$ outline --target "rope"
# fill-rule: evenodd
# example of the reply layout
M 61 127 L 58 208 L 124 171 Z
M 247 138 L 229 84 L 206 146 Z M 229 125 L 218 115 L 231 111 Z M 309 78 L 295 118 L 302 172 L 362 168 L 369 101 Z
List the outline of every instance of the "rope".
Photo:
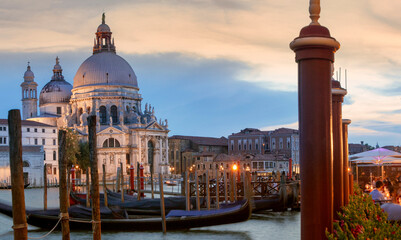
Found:
M 70 219 L 70 221 L 84 223 L 92 223 L 92 233 L 94 233 L 96 229 L 96 227 L 99 222 L 100 225 L 101 221 L 89 220 L 91 221 L 80 220 L 74 219 Z
M 25 222 L 24 224 L 20 224 L 14 225 L 12 227 L 13 229 L 17 229 L 26 228 L 27 226 L 27 225 Z
M 54 227 L 46 234 L 40 237 L 28 237 L 28 239 L 42 239 L 46 237 L 52 233 L 56 228 L 62 219 L 64 216 L 65 218 L 65 214 L 61 213 L 59 219 Z M 67 212 L 67 216 L 68 218 L 68 214 Z

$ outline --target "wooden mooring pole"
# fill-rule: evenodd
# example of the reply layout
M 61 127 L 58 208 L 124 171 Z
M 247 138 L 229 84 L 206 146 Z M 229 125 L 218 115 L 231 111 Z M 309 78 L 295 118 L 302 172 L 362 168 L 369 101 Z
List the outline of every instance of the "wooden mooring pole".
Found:
M 68 211 L 68 201 L 69 201 L 67 185 L 67 176 L 68 172 L 67 168 L 66 149 L 66 130 L 59 130 L 58 138 L 59 146 L 59 179 L 60 177 L 59 184 L 59 190 L 60 212 L 61 219 L 62 237 L 63 240 L 69 240 L 70 238 L 69 218 Z
M 164 197 L 163 184 L 163 176 L 160 172 L 159 174 L 159 178 L 160 190 L 160 204 L 161 212 L 162 222 L 162 226 L 163 234 L 166 234 L 166 224 L 165 207 Z
M 140 165 L 138 161 L 137 166 L 137 199 L 140 200 L 141 198 L 141 186 L 140 181 L 141 183 L 140 178 Z
M 187 170 L 185 173 L 185 188 L 186 204 L 186 211 L 190 211 L 190 204 L 191 206 L 190 199 L 190 183 L 189 174 Z
M 150 169 L 151 167 L 150 171 L 151 187 L 151 198 L 154 199 L 154 189 L 153 174 L 153 164 L 150 164 Z
M 87 168 L 86 177 L 86 207 L 90 208 L 90 197 L 89 199 L 90 191 L 90 167 Z
M 124 163 L 120 162 L 120 174 L 121 178 L 120 182 L 121 186 L 120 188 L 121 190 L 121 202 L 124 202 L 124 177 L 123 164 Z
M 44 164 L 43 178 L 44 182 L 44 192 L 43 199 L 44 207 L 44 211 L 48 210 L 47 209 L 47 173 L 46 164 Z
M 92 209 L 92 218 L 93 224 L 92 222 L 93 240 L 99 240 L 101 239 L 100 204 L 99 186 L 98 173 L 97 153 L 97 149 L 96 122 L 96 116 L 93 115 L 88 117 L 88 125 L 89 147 L 90 160 L 91 172 L 91 187 Z
M 10 167 L 11 175 L 12 197 L 13 224 L 14 234 L 14 239 L 23 240 L 28 239 L 27 232 L 27 226 L 25 209 L 24 186 L 23 172 L 22 151 L 22 145 L 21 141 L 22 136 L 21 129 L 21 118 L 19 110 L 14 109 L 9 111 L 8 116 L 9 141 Z
M 199 212 L 200 208 L 200 201 L 199 182 L 198 173 L 199 172 L 195 171 L 195 179 L 196 195 L 196 208 Z
M 106 171 L 105 164 L 102 165 L 103 175 L 103 181 L 104 201 L 105 206 L 108 207 L 108 201 L 107 192 L 106 177 Z
M 209 180 L 209 172 L 207 169 L 206 173 L 205 186 L 207 205 L 207 210 L 210 210 L 210 195 Z
M 219 177 L 219 170 L 217 167 L 216 172 L 216 208 L 218 209 L 220 208 L 219 204 L 220 196 L 219 191 L 220 187 L 219 189 L 220 184 Z
M 225 204 L 229 203 L 228 202 L 228 191 L 227 182 L 227 178 L 226 169 L 224 168 L 223 174 L 224 174 L 223 178 L 224 184 L 224 190 Z

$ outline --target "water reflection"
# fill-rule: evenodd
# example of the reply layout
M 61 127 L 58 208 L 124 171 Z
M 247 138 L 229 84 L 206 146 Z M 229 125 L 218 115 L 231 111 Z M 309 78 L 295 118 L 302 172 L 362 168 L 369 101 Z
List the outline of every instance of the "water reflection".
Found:
M 137 239 L 185 240 L 207 240 L 211 239 L 226 240 L 240 240 L 289 239 L 300 239 L 300 216 L 299 212 L 265 212 L 252 215 L 251 219 L 246 222 L 193 229 L 185 231 L 168 231 L 165 236 L 160 232 L 102 232 L 102 239 L 120 240 Z M 43 189 L 25 189 L 26 206 L 31 209 L 36 208 L 43 208 Z M 5 239 L 13 239 L 12 222 L 12 218 L 0 214 L 0 240 Z M 53 208 L 58 207 L 58 188 L 50 188 L 48 191 L 48 208 Z M 72 232 L 71 239 L 77 240 L 92 239 L 92 233 L 88 231 Z M 29 230 L 28 237 L 40 237 L 48 232 L 29 225 L 28 230 Z M 11 190 L 0 190 L 0 201 L 11 203 Z M 61 235 L 60 231 L 55 231 L 44 239 L 49 240 L 57 240 L 61 239 Z

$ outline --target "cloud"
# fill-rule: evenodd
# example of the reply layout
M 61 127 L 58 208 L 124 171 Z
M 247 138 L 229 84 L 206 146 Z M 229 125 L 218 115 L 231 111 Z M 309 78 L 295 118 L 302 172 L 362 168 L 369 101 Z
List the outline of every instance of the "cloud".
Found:
M 21 72 L 28 58 L 39 57 L 36 62 L 41 61 L 40 65 L 33 65 L 38 72 L 38 80 L 47 81 L 50 73 L 43 71 L 52 65 L 54 56 L 64 54 L 66 75 L 71 80 L 75 72 L 66 69 L 75 69 L 91 52 L 92 41 L 96 28 L 100 22 L 102 12 L 106 10 L 106 21 L 113 31 L 118 53 L 130 58 L 140 79 L 139 85 L 148 95 L 148 83 L 150 79 L 166 89 L 175 88 L 180 91 L 180 95 L 170 96 L 177 104 L 165 107 L 171 110 L 178 110 L 182 116 L 192 105 L 207 112 L 201 104 L 216 105 L 210 98 L 220 99 L 222 110 L 213 112 L 213 117 L 222 121 L 221 113 L 234 117 L 229 120 L 239 122 L 231 126 L 238 129 L 246 127 L 241 125 L 265 126 L 296 122 L 295 108 L 286 106 L 290 112 L 284 115 L 285 107 L 279 111 L 276 99 L 296 105 L 297 77 L 297 65 L 294 60 L 295 55 L 288 47 L 289 42 L 299 34 L 299 30 L 310 22 L 308 15 L 308 1 L 212 0 L 181 0 L 161 1 L 157 0 L 119 1 L 62 1 L 44 0 L 29 4 L 22 0 L 1 2 L 0 21 L 4 38 L 0 38 L 0 51 L 3 60 L 10 58 L 16 65 L 0 66 L 0 70 L 6 73 L 1 81 L 14 81 L 21 78 Z M 401 24 L 398 11 L 400 3 L 388 0 L 378 1 L 349 0 L 321 1 L 322 9 L 320 23 L 329 28 L 331 33 L 342 45 L 336 56 L 335 66 L 348 69 L 348 95 L 345 99 L 343 116 L 366 128 L 375 127 L 371 122 L 379 119 L 383 125 L 400 126 L 400 89 L 399 80 L 401 61 Z M 246 108 L 255 105 L 265 113 L 261 116 L 252 111 L 246 112 Z M 223 94 L 211 87 L 224 89 Z M 163 92 L 152 88 L 160 95 L 165 96 Z M 9 88 L 18 91 L 18 86 Z M 377 134 L 377 139 L 386 137 Z M 224 111 L 224 107 L 235 112 Z M 247 122 L 238 119 L 248 118 Z M 261 96 L 269 93 L 269 97 Z

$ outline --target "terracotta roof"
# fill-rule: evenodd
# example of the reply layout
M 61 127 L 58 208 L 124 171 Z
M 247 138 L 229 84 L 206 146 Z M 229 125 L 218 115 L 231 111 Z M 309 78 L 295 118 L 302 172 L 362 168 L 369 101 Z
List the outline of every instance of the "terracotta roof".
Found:
M 42 146 L 22 146 L 22 151 L 25 152 L 41 152 L 42 150 Z M 9 147 L 8 145 L 6 146 L 0 146 L 0 152 L 9 152 Z
M 39 122 L 26 120 L 21 120 L 21 125 L 24 126 L 30 126 L 47 127 L 55 127 L 47 124 L 44 124 Z M 8 119 L 0 119 L 0 125 L 8 125 Z
M 258 129 L 254 128 L 246 128 L 237 133 L 232 133 L 229 137 L 235 136 L 252 135 L 266 135 L 270 132 L 268 131 L 262 131 Z
M 272 135 L 277 134 L 291 134 L 293 133 L 298 134 L 298 130 L 294 129 L 286 128 L 279 128 L 275 130 L 272 133 Z
M 228 146 L 228 139 L 224 137 L 218 138 L 207 137 L 191 136 L 174 135 L 171 137 L 168 138 L 171 139 L 177 139 L 188 140 L 192 141 L 192 142 L 200 145 L 219 146 Z

